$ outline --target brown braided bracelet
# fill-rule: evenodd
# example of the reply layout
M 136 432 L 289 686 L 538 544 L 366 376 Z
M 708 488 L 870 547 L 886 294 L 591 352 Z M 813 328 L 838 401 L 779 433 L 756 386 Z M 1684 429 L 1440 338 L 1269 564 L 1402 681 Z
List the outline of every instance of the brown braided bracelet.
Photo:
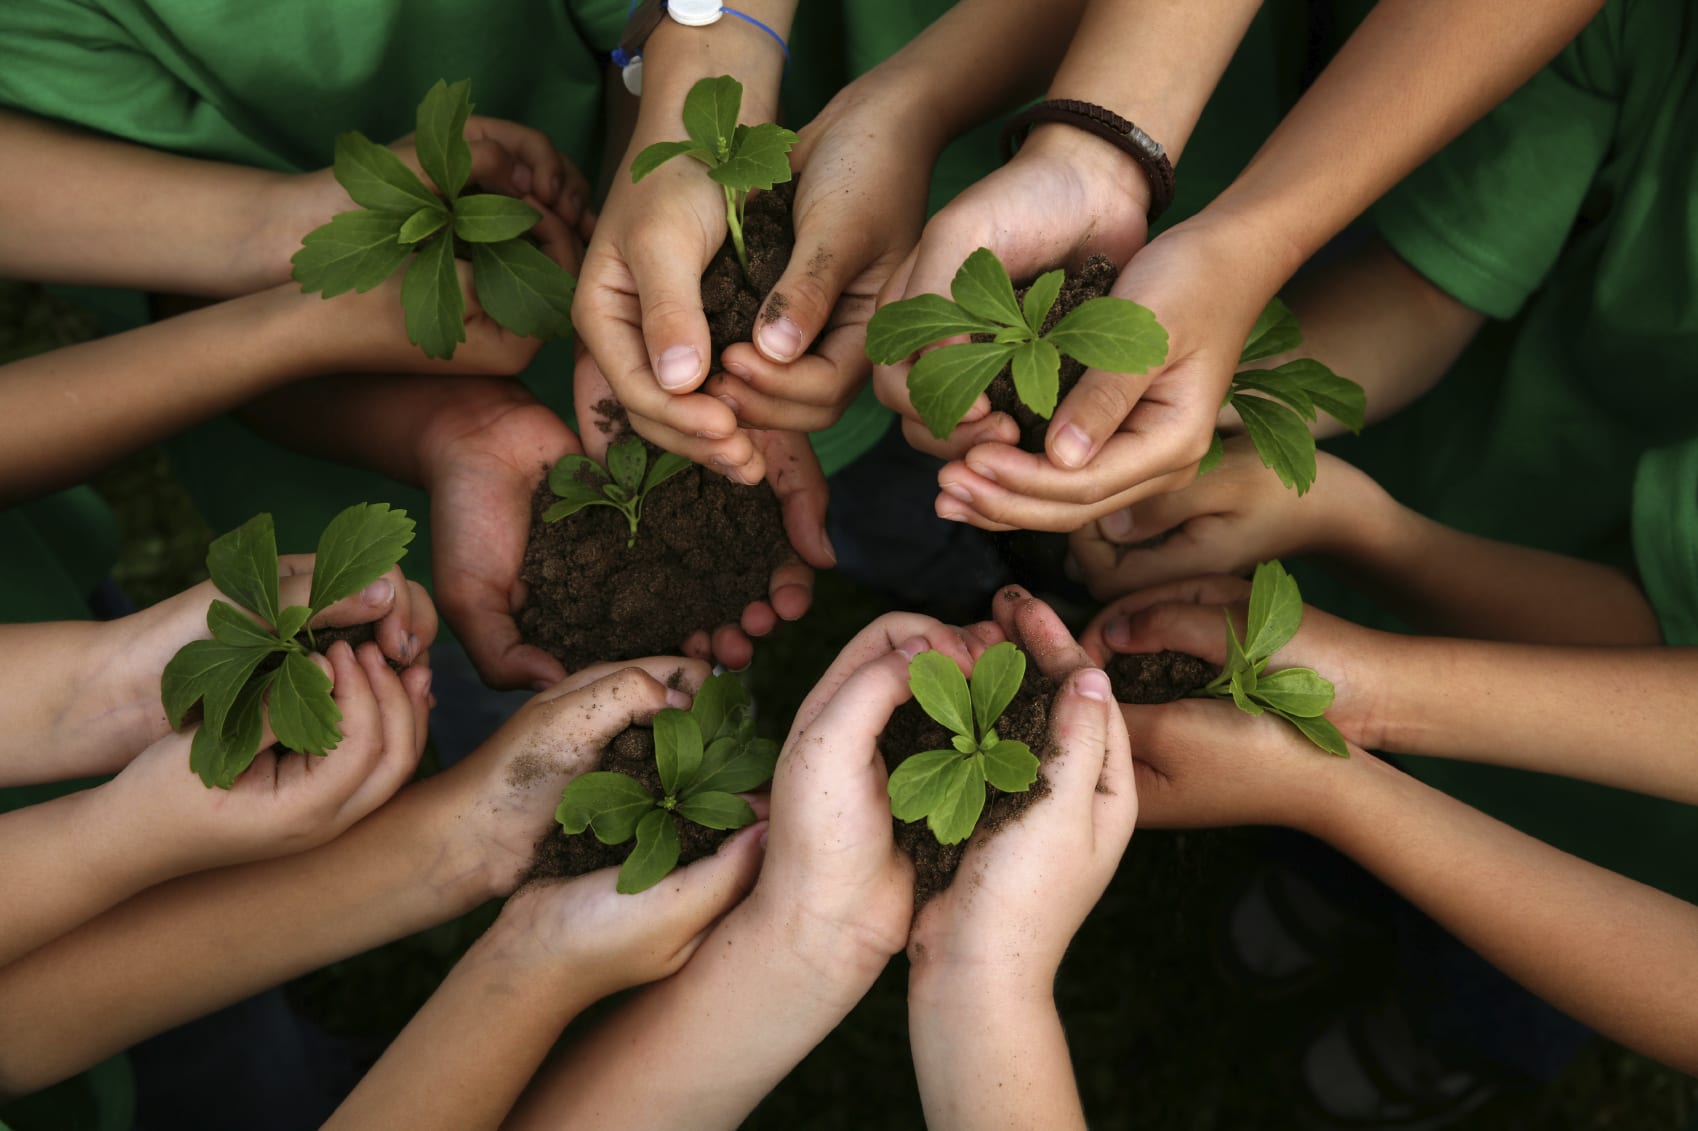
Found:
M 1062 123 L 1084 130 L 1112 144 L 1133 158 L 1147 174 L 1151 190 L 1151 200 L 1147 215 L 1151 225 L 1171 204 L 1175 186 L 1175 172 L 1162 146 L 1128 120 L 1101 106 L 1074 99 L 1054 99 L 1037 103 L 1011 118 L 1002 129 L 1001 142 L 1004 162 L 1014 155 L 1017 139 L 1023 139 L 1032 126 L 1042 123 Z

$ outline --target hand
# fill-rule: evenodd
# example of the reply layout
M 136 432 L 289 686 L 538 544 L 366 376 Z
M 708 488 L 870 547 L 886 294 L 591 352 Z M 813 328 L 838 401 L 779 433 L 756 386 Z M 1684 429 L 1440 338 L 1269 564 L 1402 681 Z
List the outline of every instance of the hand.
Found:
M 1146 242 L 1149 195 L 1147 176 L 1131 159 L 1109 144 L 1068 126 L 1036 127 L 1012 160 L 959 195 L 928 222 L 919 243 L 896 270 L 879 295 L 879 305 L 927 292 L 948 296 L 951 280 L 967 257 L 980 246 L 992 249 L 1017 282 L 1061 265 L 1077 266 L 1093 254 L 1104 254 L 1117 264 L 1125 264 Z M 874 368 L 875 391 L 883 404 L 902 415 L 905 438 L 917 449 L 947 459 L 959 459 L 977 445 L 994 442 L 1009 445 L 1018 443 L 1018 428 L 1007 414 L 991 414 L 988 399 L 981 395 L 952 434 L 942 441 L 935 439 L 911 405 L 906 386 L 909 364 Z
M 1079 529 L 1069 539 L 1074 565 L 1094 597 L 1102 601 L 1152 586 L 1209 573 L 1246 573 L 1260 562 L 1300 554 L 1335 552 L 1346 545 L 1376 515 L 1395 506 L 1389 496 L 1361 471 L 1326 452 L 1317 452 L 1317 477 L 1309 492 L 1300 497 L 1262 464 L 1247 436 L 1226 440 L 1222 465 L 1173 492 L 1153 496 Z
M 1094 519 L 1148 497 L 1188 485 L 1209 445 L 1218 413 L 1248 332 L 1271 294 L 1241 277 L 1243 251 L 1228 237 L 1192 220 L 1164 232 L 1128 263 L 1110 293 L 1152 308 L 1170 336 L 1166 363 L 1139 377 L 1088 371 L 1058 407 L 1048 429 L 1044 456 L 1019 450 L 1008 435 L 990 440 L 973 433 L 973 447 L 938 473 L 943 492 L 936 505 L 939 515 L 991 529 L 1075 530 Z
M 124 835 L 142 851 L 159 851 L 169 875 L 297 853 L 327 842 L 382 804 L 410 778 L 422 753 L 427 730 L 430 671 L 418 665 L 397 676 L 375 644 L 363 644 L 356 655 L 346 642 L 337 642 L 325 657 L 312 658 L 333 680 L 332 698 L 342 715 L 340 742 L 324 757 L 271 751 L 275 738 L 267 723 L 257 758 L 228 791 L 206 787 L 189 768 L 193 729 L 162 738 L 133 760 L 108 785 L 115 808 L 114 835 Z
M 1222 612 L 1230 613 L 1243 640 L 1250 583 L 1236 577 L 1211 575 L 1149 589 L 1121 599 L 1103 609 L 1081 636 L 1086 651 L 1105 664 L 1115 653 L 1152 653 L 1170 649 L 1191 654 L 1221 666 L 1226 659 L 1226 637 Z M 1364 628 L 1305 605 L 1300 629 L 1287 645 L 1276 653 L 1271 669 L 1308 666 L 1333 683 L 1336 696 L 1326 715 L 1349 741 L 1368 748 L 1381 748 L 1386 732 L 1387 702 L 1386 684 L 1410 669 L 1399 661 L 1402 637 Z

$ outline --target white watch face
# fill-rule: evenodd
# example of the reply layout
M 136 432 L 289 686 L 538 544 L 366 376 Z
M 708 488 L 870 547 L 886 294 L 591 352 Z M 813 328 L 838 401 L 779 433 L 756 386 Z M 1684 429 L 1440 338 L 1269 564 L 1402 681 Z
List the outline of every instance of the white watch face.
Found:
M 640 97 L 642 93 L 642 80 L 643 66 L 642 57 L 639 55 L 624 65 L 621 72 L 624 85 L 631 95 Z
M 719 0 L 668 0 L 667 13 L 674 21 L 690 26 L 704 26 L 718 21 L 722 17 L 723 3 Z

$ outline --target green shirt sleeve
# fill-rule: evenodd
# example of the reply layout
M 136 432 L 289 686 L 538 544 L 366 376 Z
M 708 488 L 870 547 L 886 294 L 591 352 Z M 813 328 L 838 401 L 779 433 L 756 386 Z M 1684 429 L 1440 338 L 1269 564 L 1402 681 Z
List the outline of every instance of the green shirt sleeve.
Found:
M 1698 646 L 1698 439 L 1686 443 L 1653 450 L 1642 457 L 1635 477 L 1632 520 L 1635 557 L 1641 580 L 1661 625 L 1665 643 L 1675 646 Z
M 1400 257 L 1456 300 L 1493 318 L 1512 318 L 1550 272 L 1576 224 L 1588 210 L 1590 190 L 1614 136 L 1620 85 L 1620 5 L 1610 5 L 1545 69 L 1392 190 L 1372 211 L 1381 234 Z

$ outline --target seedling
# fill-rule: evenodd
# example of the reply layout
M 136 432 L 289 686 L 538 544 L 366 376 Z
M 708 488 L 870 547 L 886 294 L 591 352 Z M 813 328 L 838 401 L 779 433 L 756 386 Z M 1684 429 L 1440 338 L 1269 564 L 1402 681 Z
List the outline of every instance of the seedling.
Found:
M 689 461 L 674 453 L 662 451 L 651 466 L 645 442 L 633 435 L 629 435 L 609 446 L 606 470 L 587 457 L 576 454 L 564 456 L 549 472 L 549 487 L 559 500 L 544 512 L 543 521 L 558 521 L 590 505 L 606 505 L 620 510 L 626 517 L 630 530 L 627 546 L 634 545 L 645 497 L 657 486 L 690 466 Z
M 1271 657 L 1295 635 L 1302 619 L 1303 605 L 1298 585 L 1277 560 L 1259 564 L 1254 574 L 1244 639 L 1240 641 L 1229 613 L 1227 617 L 1228 638 L 1227 663 L 1216 678 L 1196 693 L 1200 696 L 1232 699 L 1240 709 L 1254 716 L 1267 711 L 1288 721 L 1321 749 L 1341 757 L 1350 755 L 1340 731 L 1322 715 L 1334 700 L 1334 685 L 1310 668 L 1286 668 L 1266 674 Z
M 272 515 L 262 514 L 210 543 L 206 564 L 213 582 L 236 603 L 213 600 L 206 618 L 214 639 L 191 642 L 178 651 L 162 673 L 162 701 L 173 728 L 198 701 L 203 717 L 191 743 L 190 765 L 207 786 L 228 789 L 258 754 L 266 715 L 279 744 L 291 750 L 321 756 L 339 743 L 341 714 L 331 696 L 332 681 L 308 657 L 315 644 L 307 621 L 319 612 L 383 576 L 404 554 L 416 524 L 404 512 L 380 503 L 350 506 L 327 525 L 318 544 L 308 605 L 280 608 L 278 559 Z M 269 658 L 281 654 L 281 662 L 260 670 Z
M 496 323 L 523 336 L 546 338 L 568 335 L 575 278 L 523 237 L 542 217 L 524 202 L 501 194 L 462 194 L 470 175 L 473 155 L 463 133 L 471 108 L 469 79 L 451 85 L 438 80 L 417 108 L 417 159 L 436 188 L 434 192 L 392 152 L 356 131 L 340 135 L 335 146 L 334 177 L 362 209 L 342 213 L 307 235 L 292 259 L 294 278 L 304 289 L 330 298 L 350 290 L 362 293 L 381 284 L 408 262 L 401 293 L 408 338 L 430 358 L 450 359 L 464 336 L 465 301 L 456 266 L 456 250 L 469 248 L 477 300 Z
M 747 717 L 747 694 L 735 676 L 727 674 L 706 679 L 689 712 L 670 708 L 660 711 L 653 720 L 656 765 L 663 790 L 657 798 L 631 776 L 619 772 L 597 771 L 581 775 L 566 786 L 555 815 L 565 833 L 578 834 L 590 829 L 603 844 L 618 845 L 635 838 L 636 844 L 619 871 L 616 890 L 630 895 L 650 888 L 675 868 L 680 852 L 679 819 L 713 830 L 734 830 L 754 823 L 754 811 L 737 793 L 759 788 L 771 780 L 777 760 L 777 744 L 753 736 L 753 720 Z
M 911 822 L 923 818 L 940 844 L 951 845 L 965 840 L 974 830 L 986 801 L 986 783 L 1005 793 L 1027 792 L 1037 777 L 1039 762 L 1025 743 L 1000 738 L 994 726 L 1021 686 L 1026 664 L 1025 656 L 1010 642 L 988 648 L 976 661 L 970 686 L 952 659 L 932 650 L 918 654 L 909 664 L 909 685 L 918 703 L 932 719 L 954 732 L 951 749 L 915 753 L 903 761 L 890 776 L 888 788 L 894 818 Z
M 743 86 L 731 76 L 723 75 L 699 80 L 687 94 L 681 115 L 688 140 L 655 143 L 640 151 L 632 162 L 631 175 L 634 184 L 666 162 L 680 155 L 689 155 L 708 167 L 708 176 L 722 187 L 725 199 L 727 224 L 734 248 L 746 278 L 751 274 L 743 227 L 748 196 L 753 189 L 770 189 L 793 178 L 787 155 L 798 139 L 796 133 L 772 123 L 745 125 L 738 123 Z
M 1315 440 L 1306 423 L 1316 420 L 1317 409 L 1327 412 L 1355 434 L 1364 426 L 1365 390 L 1312 359 L 1294 359 L 1275 368 L 1236 372 L 1224 402 L 1236 409 L 1263 464 L 1275 472 L 1287 487 L 1294 487 L 1300 496 L 1312 485 L 1317 472 Z M 1241 366 L 1293 349 L 1303 341 L 1295 316 L 1283 302 L 1275 297 L 1259 317 L 1239 358 Z M 1199 468 L 1199 475 L 1219 464 L 1224 452 L 1218 432 Z

